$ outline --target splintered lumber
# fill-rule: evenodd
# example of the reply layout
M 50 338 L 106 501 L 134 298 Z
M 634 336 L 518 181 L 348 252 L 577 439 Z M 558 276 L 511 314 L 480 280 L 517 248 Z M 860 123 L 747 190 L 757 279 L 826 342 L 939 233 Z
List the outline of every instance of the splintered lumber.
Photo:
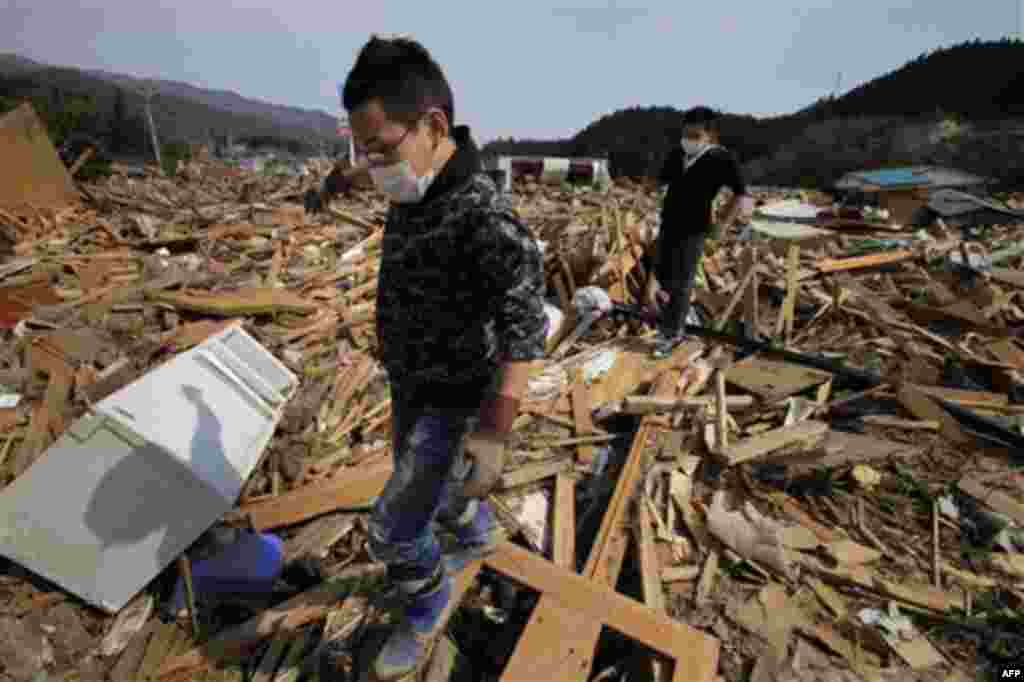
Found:
M 894 250 L 894 251 L 850 258 L 843 258 L 839 259 L 827 258 L 819 260 L 816 265 L 817 269 L 823 273 L 846 271 L 880 266 L 913 259 L 916 254 L 909 250 Z
M 502 682 L 534 682 L 540 679 L 557 679 L 566 682 L 584 682 L 589 678 L 592 658 L 601 630 L 601 621 L 580 616 L 575 605 L 568 606 L 559 601 L 557 594 L 542 593 L 517 644 L 501 678 Z M 630 498 L 638 485 L 642 469 L 643 454 L 653 426 L 652 418 L 644 417 L 636 434 L 589 556 L 582 572 L 584 578 L 613 588 L 618 579 L 627 546 L 623 517 Z M 672 396 L 681 372 L 670 365 L 670 369 L 659 376 L 654 391 L 657 397 Z M 682 348 L 673 356 L 675 365 L 685 364 L 699 351 L 695 344 L 685 344 L 690 348 Z M 557 640 L 558 646 L 551 646 Z
M 594 434 L 594 427 L 591 416 L 591 407 L 589 393 L 581 371 L 577 373 L 572 385 L 571 398 L 576 437 L 585 437 Z M 588 443 L 581 443 L 576 447 L 580 463 L 585 464 L 591 464 L 595 453 L 595 447 Z
M 310 313 L 318 310 L 318 305 L 307 300 L 295 293 L 283 289 L 267 288 L 254 288 L 221 293 L 148 293 L 148 297 L 157 302 L 168 304 L 180 309 L 213 315 L 228 317 L 288 312 L 295 313 Z
M 358 581 L 382 576 L 385 570 L 383 564 L 373 564 L 348 571 L 253 617 L 249 620 L 218 635 L 210 641 L 164 662 L 158 672 L 158 679 L 165 679 L 187 672 L 191 672 L 208 662 L 234 659 L 252 651 L 264 639 L 294 631 L 309 623 L 317 621 L 337 606 L 338 601 L 350 594 Z
M 746 271 L 753 273 L 749 283 L 745 290 L 744 305 L 744 320 L 747 325 L 750 334 L 757 338 L 760 334 L 759 293 L 758 260 L 758 253 L 753 245 L 744 250 L 744 267 Z
M 827 372 L 779 361 L 769 360 L 755 356 L 751 356 L 731 366 L 726 375 L 727 382 L 759 397 L 764 401 L 770 403 L 804 391 L 827 381 L 832 376 Z
M 787 249 L 785 281 L 786 285 L 785 298 L 779 316 L 775 332 L 777 336 L 784 334 L 787 344 L 792 335 L 797 293 L 799 285 L 797 278 L 799 265 L 800 245 L 796 243 L 790 243 Z
M 665 613 L 665 598 L 661 582 L 660 567 L 654 544 L 654 535 L 651 526 L 650 513 L 646 504 L 642 500 L 638 507 L 638 523 L 634 533 L 641 576 L 644 604 L 661 613 Z
M 917 419 L 924 421 L 938 421 L 940 425 L 940 434 L 954 443 L 959 444 L 966 444 L 972 442 L 972 438 L 964 432 L 958 421 L 933 398 L 918 387 L 911 384 L 907 383 L 900 386 L 897 396 L 901 405 Z
M 555 480 L 555 488 L 553 505 L 552 560 L 556 565 L 574 571 L 576 566 L 575 540 L 576 526 L 574 479 L 563 473 L 559 473 Z
M 1019 524 L 1024 524 L 1024 505 L 1009 495 L 998 490 L 994 490 L 991 482 L 976 476 L 968 476 L 958 481 L 958 487 L 966 493 L 982 502 L 993 510 L 1009 517 Z
M 622 409 L 623 414 L 640 415 L 668 412 L 689 408 L 696 408 L 709 406 L 714 402 L 713 398 L 705 397 L 661 398 L 650 396 L 629 396 L 623 400 Z M 726 401 L 728 408 L 740 408 L 749 407 L 754 404 L 754 399 L 750 396 L 727 396 Z
M 243 505 L 238 512 L 250 519 L 254 529 L 262 531 L 296 524 L 333 511 L 368 505 L 380 494 L 392 472 L 393 464 L 391 457 L 385 457 L 369 467 L 361 467 L 339 473 L 329 482 L 309 485 L 270 499 Z
M 829 430 L 828 424 L 819 421 L 807 420 L 788 427 L 783 427 L 755 436 L 743 440 L 719 450 L 717 454 L 727 466 L 733 466 L 762 456 L 791 445 L 810 442 L 823 438 Z
M 676 621 L 630 598 L 616 592 L 612 588 L 565 570 L 528 551 L 506 542 L 484 561 L 489 567 L 524 585 L 554 598 L 562 609 L 575 612 L 590 621 L 601 623 L 663 655 L 674 660 L 673 682 L 700 681 L 712 682 L 717 672 L 720 645 L 719 641 L 685 624 Z
M 568 470 L 573 466 L 569 457 L 563 457 L 553 461 L 536 463 L 524 466 L 516 470 L 503 474 L 500 480 L 500 488 L 506 490 L 530 484 L 561 473 Z

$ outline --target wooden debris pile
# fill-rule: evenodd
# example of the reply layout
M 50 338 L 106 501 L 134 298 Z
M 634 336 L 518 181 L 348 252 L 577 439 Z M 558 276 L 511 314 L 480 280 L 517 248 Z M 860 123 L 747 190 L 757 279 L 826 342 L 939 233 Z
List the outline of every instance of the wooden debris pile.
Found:
M 714 336 L 685 343 L 667 360 L 653 361 L 643 322 L 605 320 L 574 340 L 573 295 L 582 286 L 599 286 L 618 303 L 636 303 L 645 281 L 643 252 L 657 228 L 658 196 L 625 181 L 602 193 L 519 184 L 511 199 L 543 245 L 551 301 L 566 315 L 532 377 L 495 507 L 511 542 L 458 576 L 459 609 L 425 679 L 444 680 L 453 667 L 472 670 L 472 680 L 617 679 L 636 673 L 677 680 L 876 679 L 884 672 L 933 679 L 1020 651 L 1021 579 L 1019 528 L 1024 522 L 1024 484 L 1010 469 L 1015 438 L 1022 437 L 1018 396 L 1024 363 L 1021 255 L 1011 255 L 990 268 L 963 267 L 975 256 L 1003 252 L 1021 237 L 1022 225 L 996 225 L 966 238 L 939 223 L 920 233 L 840 224 L 740 230 L 709 242 L 696 299 Z M 163 623 L 155 613 L 167 575 L 114 618 L 100 615 L 11 564 L 0 577 L 0 675 L 29 680 L 40 672 L 113 679 L 242 679 L 241 665 L 260 680 L 328 679 L 310 661 L 328 662 L 337 671 L 358 664 L 358 646 L 381 571 L 365 550 L 366 512 L 390 474 L 388 389 L 374 354 L 374 298 L 385 201 L 373 192 L 336 202 L 324 217 L 307 218 L 298 202 L 316 178 L 267 178 L 208 163 L 193 164 L 175 179 L 123 169 L 107 180 L 81 187 L 87 199 L 70 207 L 0 209 L 0 226 L 12 246 L 0 259 L 0 486 L 24 472 L 91 405 L 237 320 L 302 379 L 273 440 L 225 523 L 283 536 L 287 570 L 263 603 L 200 604 L 201 641 L 195 641 L 186 619 Z M 776 341 L 751 355 L 740 333 Z M 625 648 L 601 635 L 605 626 L 642 647 Z M 985 419 L 986 429 L 957 417 L 949 405 Z M 858 370 L 878 380 L 855 386 Z M 762 205 L 786 195 L 760 193 Z

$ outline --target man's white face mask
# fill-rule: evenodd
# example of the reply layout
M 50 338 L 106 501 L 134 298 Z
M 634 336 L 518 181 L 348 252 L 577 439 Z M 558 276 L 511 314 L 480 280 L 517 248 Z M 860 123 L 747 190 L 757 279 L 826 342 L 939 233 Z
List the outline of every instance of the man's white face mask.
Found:
M 702 141 L 686 138 L 682 138 L 681 142 L 681 146 L 685 154 L 690 156 L 697 155 L 709 146 L 709 143 Z
M 417 203 L 422 201 L 435 177 L 435 173 L 431 171 L 421 177 L 416 175 L 408 161 L 403 160 L 396 163 L 384 166 L 370 166 L 369 172 L 376 187 L 391 198 L 395 203 Z

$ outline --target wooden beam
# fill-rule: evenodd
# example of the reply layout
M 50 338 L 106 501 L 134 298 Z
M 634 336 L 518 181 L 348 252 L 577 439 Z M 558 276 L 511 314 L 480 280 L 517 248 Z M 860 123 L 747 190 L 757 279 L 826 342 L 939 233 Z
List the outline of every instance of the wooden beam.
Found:
M 565 610 L 574 611 L 590 620 L 602 623 L 665 656 L 675 660 L 674 682 L 711 682 L 717 673 L 720 645 L 719 641 L 685 624 L 676 621 L 606 586 L 565 570 L 528 551 L 506 542 L 485 561 L 489 567 L 526 586 L 555 598 Z
M 240 508 L 239 513 L 249 517 L 255 530 L 262 531 L 296 524 L 321 515 L 341 509 L 364 506 L 370 503 L 381 493 L 393 469 L 392 457 L 380 458 L 372 467 L 343 471 L 328 482 L 304 486 L 273 499 L 246 504 Z
M 751 437 L 720 450 L 718 455 L 726 465 L 731 466 L 757 458 L 787 446 L 798 443 L 817 440 L 824 437 L 829 430 L 828 424 L 819 421 L 809 420 L 786 427 L 781 427 L 756 436 Z
M 724 328 L 733 311 L 739 303 L 747 294 L 748 289 L 750 285 L 755 279 L 757 275 L 757 268 L 755 264 L 747 270 L 742 280 L 734 291 L 730 300 L 724 311 L 718 317 L 715 323 L 715 328 L 721 330 Z
M 575 540 L 576 524 L 574 479 L 563 473 L 556 475 L 553 508 L 553 554 L 552 559 L 555 564 L 568 570 L 575 571 L 576 563 Z
M 797 278 L 799 265 L 800 247 L 798 243 L 790 243 L 787 249 L 785 280 L 786 284 L 786 295 L 778 318 L 775 332 L 777 336 L 785 335 L 787 343 L 792 335 L 793 321 L 797 292 L 799 285 Z
M 965 433 L 957 420 L 929 395 L 909 383 L 905 383 L 900 386 L 897 395 L 898 399 L 902 406 L 917 419 L 924 421 L 938 421 L 940 425 L 940 434 L 954 443 L 959 444 L 965 444 L 973 442 L 972 437 Z
M 547 679 L 563 682 L 585 682 L 589 677 L 593 654 L 602 629 L 602 621 L 581 616 L 575 604 L 565 605 L 556 594 L 542 593 L 502 675 L 501 682 L 534 682 Z M 627 501 L 636 489 L 642 468 L 641 463 L 645 445 L 654 426 L 651 417 L 644 417 L 630 449 L 582 574 L 587 579 L 614 589 L 624 558 L 627 541 L 622 520 Z M 673 393 L 681 372 L 670 364 L 658 378 L 654 391 L 656 396 L 667 397 Z M 682 364 L 695 355 L 697 349 L 689 348 L 674 355 Z
M 659 398 L 651 396 L 631 396 L 624 399 L 621 412 L 625 414 L 636 415 L 644 415 L 658 413 L 671 412 L 687 408 L 709 407 L 716 400 L 712 397 L 697 396 L 678 398 Z M 750 407 L 755 403 L 752 396 L 734 396 L 726 397 L 726 405 L 731 408 Z
M 894 251 L 850 258 L 835 259 L 827 258 L 819 260 L 816 265 L 817 269 L 823 273 L 838 272 L 879 266 L 913 259 L 916 254 L 909 250 L 896 250 Z
M 585 437 L 594 434 L 594 427 L 591 415 L 591 406 L 588 388 L 581 372 L 577 371 L 572 384 L 571 395 L 572 408 L 575 430 L 577 437 Z M 588 443 L 581 443 L 576 447 L 580 464 L 588 465 L 592 463 L 596 451 L 594 446 Z
M 759 279 L 757 269 L 757 249 L 751 245 L 744 253 L 744 269 L 755 272 L 745 291 L 744 306 L 744 317 L 749 329 L 749 333 L 759 338 L 760 330 L 759 297 Z
M 572 464 L 571 460 L 567 455 L 556 460 L 525 465 L 517 470 L 503 474 L 500 480 L 500 489 L 505 490 L 530 484 L 561 473 L 571 468 Z

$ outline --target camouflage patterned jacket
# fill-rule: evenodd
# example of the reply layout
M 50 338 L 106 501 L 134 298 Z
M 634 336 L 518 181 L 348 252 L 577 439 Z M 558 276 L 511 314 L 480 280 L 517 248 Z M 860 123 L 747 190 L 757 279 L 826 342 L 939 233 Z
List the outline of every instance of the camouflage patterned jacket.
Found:
M 492 381 L 502 361 L 530 361 L 543 357 L 547 322 L 543 306 L 545 290 L 542 255 L 535 240 L 488 176 L 481 172 L 479 156 L 465 126 L 454 129 L 457 151 L 431 186 L 422 203 L 410 205 L 393 204 L 386 220 L 378 282 L 376 324 L 380 358 L 392 381 L 460 393 L 459 387 L 478 387 Z

